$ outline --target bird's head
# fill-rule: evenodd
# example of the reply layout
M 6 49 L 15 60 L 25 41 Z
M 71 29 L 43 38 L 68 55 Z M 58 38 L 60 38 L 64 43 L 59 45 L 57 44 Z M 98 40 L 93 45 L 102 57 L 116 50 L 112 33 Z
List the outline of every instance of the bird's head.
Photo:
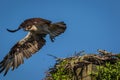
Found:
M 50 24 L 52 22 L 50 21 L 39 18 L 29 18 L 31 19 L 26 19 L 26 20 L 22 22 L 18 28 L 14 30 L 7 29 L 7 31 L 11 32 L 15 32 L 21 29 L 23 29 L 25 31 L 37 31 L 39 29 L 37 28 L 44 24 Z
M 25 26 L 21 26 L 21 29 L 22 27 L 24 31 L 36 31 L 37 29 L 38 28 L 34 25 L 27 25 Z

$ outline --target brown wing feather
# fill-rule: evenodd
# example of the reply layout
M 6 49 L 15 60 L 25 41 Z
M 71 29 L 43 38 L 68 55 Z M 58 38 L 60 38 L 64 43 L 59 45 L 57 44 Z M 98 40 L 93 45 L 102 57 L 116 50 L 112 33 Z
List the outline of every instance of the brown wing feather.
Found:
M 12 70 L 13 70 L 19 66 L 20 65 L 24 63 L 24 58 L 28 58 L 32 56 L 32 54 L 33 54 L 38 51 L 38 50 L 42 48 L 43 45 L 45 45 L 45 41 L 46 42 L 43 37 L 44 36 L 46 35 L 33 35 L 33 34 L 29 32 L 27 36 L 23 39 L 13 46 L 13 47 L 10 51 L 4 58 L 0 63 L 0 73 L 4 71 L 5 71 L 4 76 L 5 76 L 10 68 L 12 68 Z

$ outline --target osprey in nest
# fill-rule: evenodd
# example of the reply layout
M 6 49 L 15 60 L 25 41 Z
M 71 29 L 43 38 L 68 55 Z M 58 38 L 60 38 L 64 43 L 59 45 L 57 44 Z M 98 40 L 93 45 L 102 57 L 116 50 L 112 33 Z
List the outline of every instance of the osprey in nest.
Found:
M 7 31 L 12 32 L 12 33 L 17 31 L 21 29 L 25 30 L 23 31 L 28 31 L 28 34 L 23 39 L 19 41 L 13 46 L 9 52 L 3 59 L 0 63 L 0 73 L 4 71 L 4 76 L 5 76 L 10 68 L 12 68 L 12 70 L 13 70 L 18 67 L 20 67 L 18 66 L 24 63 L 24 58 L 28 58 L 32 56 L 32 54 L 36 53 L 37 51 L 41 49 L 43 45 L 45 45 L 46 40 L 44 38 L 47 34 L 49 35 L 52 42 L 54 42 L 55 37 L 59 35 L 64 32 L 66 28 L 66 24 L 63 22 L 51 23 L 51 21 L 45 19 L 39 18 L 31 18 L 29 19 L 28 19 L 21 23 L 19 27 L 17 29 L 13 30 L 7 29 Z

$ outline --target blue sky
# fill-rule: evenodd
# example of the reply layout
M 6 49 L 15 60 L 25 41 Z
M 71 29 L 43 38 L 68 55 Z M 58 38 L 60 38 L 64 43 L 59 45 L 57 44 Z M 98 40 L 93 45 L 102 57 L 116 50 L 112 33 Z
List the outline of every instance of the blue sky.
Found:
M 54 65 L 55 61 L 52 57 L 45 55 L 47 54 L 51 54 L 60 57 L 68 57 L 72 55 L 75 51 L 78 52 L 85 49 L 86 53 L 97 53 L 96 49 L 104 49 L 114 53 L 119 53 L 120 51 L 120 43 L 119 45 L 120 39 L 119 35 L 120 33 L 120 1 L 118 0 L 0 0 L 0 38 L 1 36 L 0 45 L 1 45 L 0 50 L 0 60 L 2 60 L 4 56 L 8 53 L 11 47 L 18 41 L 24 37 L 24 36 L 28 33 L 21 30 L 15 33 L 10 33 L 6 31 L 6 28 L 12 29 L 16 29 L 23 20 L 30 18 L 37 17 L 44 18 L 50 20 L 54 22 L 63 21 L 67 24 L 67 29 L 64 34 L 63 34 L 56 38 L 55 42 L 53 44 L 49 39 L 49 37 L 46 37 L 47 42 L 45 46 L 38 52 L 30 58 L 26 60 L 25 61 L 23 65 L 22 65 L 17 69 L 13 71 L 9 71 L 7 75 L 3 78 L 3 74 L 0 74 L 0 80 L 40 80 L 45 76 L 45 72 L 51 67 Z

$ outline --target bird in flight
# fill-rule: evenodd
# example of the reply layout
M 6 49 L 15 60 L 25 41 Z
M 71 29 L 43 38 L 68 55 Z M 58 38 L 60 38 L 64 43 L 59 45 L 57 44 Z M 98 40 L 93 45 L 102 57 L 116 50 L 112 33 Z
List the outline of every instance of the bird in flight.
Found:
M 40 18 L 29 18 L 31 19 L 24 20 L 17 29 L 13 30 L 8 29 L 6 30 L 13 33 L 21 29 L 25 30 L 23 31 L 28 31 L 28 33 L 23 39 L 19 41 L 12 47 L 8 53 L 3 59 L 0 63 L 0 73 L 3 72 L 4 72 L 4 76 L 6 75 L 9 70 L 10 69 L 14 70 L 14 69 L 19 67 L 20 65 L 24 63 L 24 58 L 28 58 L 27 59 L 33 55 L 31 54 L 34 54 L 41 49 L 43 45 L 45 45 L 46 40 L 44 38 L 47 34 L 49 35 L 52 42 L 54 42 L 55 37 L 59 35 L 65 31 L 66 29 L 66 24 L 63 22 L 59 22 L 53 23 L 49 20 L 44 19 Z

